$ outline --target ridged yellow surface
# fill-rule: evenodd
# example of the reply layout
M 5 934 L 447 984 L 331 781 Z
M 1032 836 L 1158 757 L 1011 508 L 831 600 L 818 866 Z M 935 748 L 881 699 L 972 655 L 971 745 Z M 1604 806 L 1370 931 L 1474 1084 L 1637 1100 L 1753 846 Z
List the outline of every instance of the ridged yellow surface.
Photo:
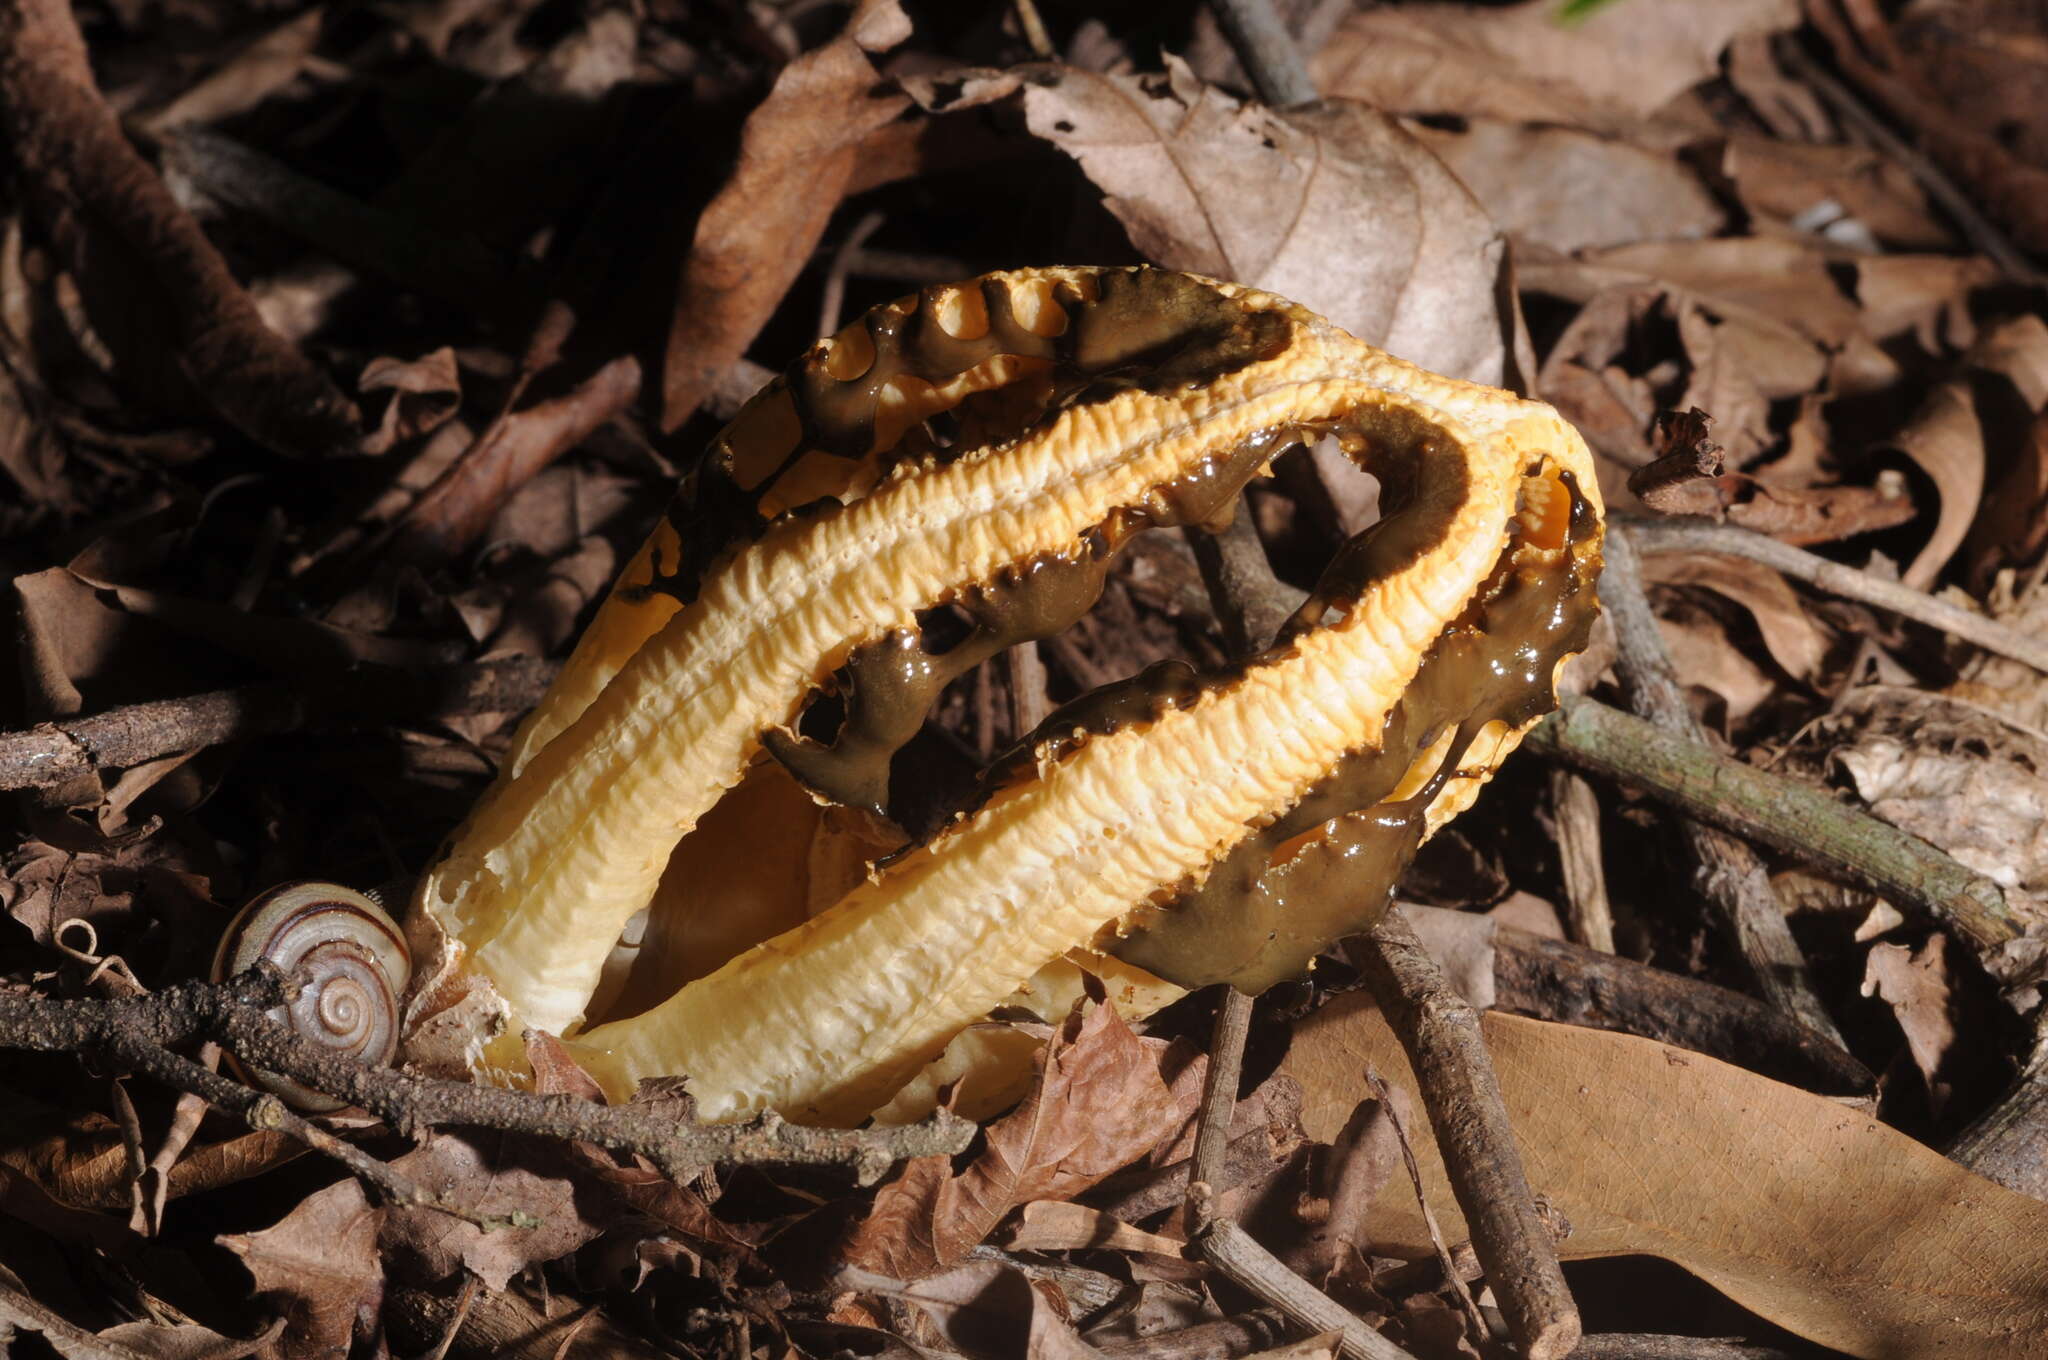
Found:
M 561 1032 L 575 1023 L 620 927 L 648 900 L 675 843 L 739 776 L 766 729 L 791 722 L 807 693 L 860 643 L 901 627 L 956 587 L 1042 554 L 1068 551 L 1115 509 L 1142 505 L 1151 490 L 1261 431 L 1383 406 L 1403 409 L 1441 428 L 1434 454 L 1466 463 L 1469 491 L 1440 543 L 1333 622 L 1191 707 L 1086 743 L 1035 780 L 1012 788 L 811 922 L 748 951 L 645 1015 L 585 1032 L 581 1042 L 614 1081 L 683 1072 L 710 1119 L 772 1107 L 796 1119 L 844 1123 L 864 1116 L 1019 983 L 1154 892 L 1199 875 L 1255 822 L 1285 810 L 1344 753 L 1371 742 L 1445 621 L 1458 613 L 1507 543 L 1523 471 L 1545 459 L 1597 496 L 1591 460 L 1576 433 L 1545 406 L 1415 369 L 1275 298 L 1220 284 L 1245 307 L 1282 311 L 1294 334 L 1280 354 L 1172 396 L 1134 390 L 1067 411 L 1029 436 L 936 466 L 904 467 L 851 506 L 774 524 L 758 542 L 713 565 L 696 600 L 661 619 L 662 606 L 607 605 L 550 706 L 522 731 L 522 752 L 422 884 L 421 898 L 524 1023 Z M 1456 780 L 1437 801 L 1434 822 L 1470 801 L 1477 781 Z

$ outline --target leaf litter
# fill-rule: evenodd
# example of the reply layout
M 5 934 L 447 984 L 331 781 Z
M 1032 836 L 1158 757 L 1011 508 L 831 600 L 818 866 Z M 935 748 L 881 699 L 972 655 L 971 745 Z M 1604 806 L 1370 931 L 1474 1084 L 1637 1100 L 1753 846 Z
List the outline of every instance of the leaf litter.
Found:
M 0 897 L 8 985 L 55 998 L 154 992 L 204 973 L 214 938 L 251 893 L 290 877 L 403 887 L 486 782 L 538 684 L 469 692 L 493 664 L 544 678 L 723 415 L 818 332 L 923 283 L 1038 263 L 1160 263 L 1260 286 L 1430 368 L 1527 390 L 1559 406 L 1601 458 L 1602 491 L 1621 514 L 1654 514 L 1630 476 L 1668 453 L 1667 414 L 1699 409 L 1720 470 L 1689 485 L 1684 505 L 2039 633 L 2048 504 L 2038 13 L 1970 0 L 1888 12 L 1864 0 L 1615 0 L 1571 24 L 1549 2 L 1275 7 L 1304 36 L 1323 103 L 1267 108 L 1206 13 L 990 4 L 972 15 L 868 1 L 568 11 L 511 3 L 333 7 L 0 4 L 0 124 L 21 152 L 0 189 L 0 550 L 14 586 L 0 769 L 13 794 Z M 1743 1336 L 1790 1353 L 2048 1355 L 2040 1161 L 2011 1150 L 2048 1136 L 2039 1080 L 2021 1072 L 2040 1022 L 2048 685 L 2022 666 L 1743 558 L 1652 552 L 1644 575 L 1691 706 L 1713 741 L 1905 830 L 1995 883 L 2020 924 L 2003 955 L 1792 855 L 1769 857 L 1819 996 L 1877 1081 L 1853 1105 L 1730 1065 L 1751 986 L 1685 888 L 1674 812 L 1632 786 L 1596 780 L 1596 821 L 1556 804 L 1525 754 L 1411 876 L 1406 893 L 1464 914 L 1569 903 L 1560 840 L 1593 836 L 1623 970 L 1553 940 L 1552 978 L 1651 994 L 1518 989 L 1502 949 L 1534 958 L 1524 933 L 1423 932 L 1496 1010 L 1483 1022 L 1534 1189 L 1554 1211 L 1588 1331 Z M 323 1125 L 460 1210 L 391 1202 L 276 1131 L 213 1113 L 149 1193 L 136 1172 L 178 1121 L 173 1092 L 102 1057 L 10 1060 L 0 1155 L 0 1332 L 65 1354 L 1330 1355 L 1190 1246 L 1185 1208 L 1212 996 L 1137 1024 L 1097 997 L 1070 1014 L 1001 1021 L 1001 1042 L 1037 1048 L 1036 1077 L 963 1154 L 907 1163 L 876 1188 L 772 1163 L 680 1183 L 594 1145 L 339 1114 Z M 1422 1225 L 1369 1070 L 1384 1074 L 1456 1273 L 1486 1298 L 1459 1207 L 1448 1198 L 1415 1077 L 1342 956 L 1260 1004 L 1229 1132 L 1223 1210 L 1289 1268 L 1419 1357 L 1506 1353 L 1466 1309 Z M 1145 543 L 1042 670 L 992 667 L 948 693 L 913 772 L 938 805 L 1020 714 L 1175 652 L 1222 657 L 1195 563 L 1179 542 Z M 1329 448 L 1291 455 L 1253 492 L 1258 528 L 1284 577 L 1377 503 Z M 58 726 L 168 700 L 151 754 L 101 763 Z M 601 1097 L 536 1035 L 546 1089 Z M 1659 1290 L 1639 1258 L 1663 1256 L 1713 1287 Z

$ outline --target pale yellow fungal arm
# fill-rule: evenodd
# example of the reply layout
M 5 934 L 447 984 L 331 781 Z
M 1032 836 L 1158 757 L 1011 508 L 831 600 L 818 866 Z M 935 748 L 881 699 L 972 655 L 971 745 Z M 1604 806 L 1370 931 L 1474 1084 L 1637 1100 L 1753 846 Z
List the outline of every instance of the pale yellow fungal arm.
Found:
M 644 1076 L 683 1074 L 710 1119 L 774 1108 L 797 1120 L 843 1123 L 926 1099 L 904 1087 L 957 1036 L 1034 979 L 1048 997 L 1074 949 L 1112 950 L 1134 1000 L 1150 1005 L 1214 977 L 1263 986 L 1382 909 L 1393 875 L 1427 831 L 1460 809 L 1551 700 L 1555 667 L 1583 641 L 1598 560 L 1599 496 L 1583 441 L 1547 407 L 1412 368 L 1270 294 L 1157 270 L 1047 269 L 992 276 L 890 303 L 820 346 L 741 411 L 599 614 L 557 685 L 522 728 L 504 772 L 421 884 L 415 913 L 439 940 L 422 997 L 456 971 L 489 980 L 505 1023 L 571 1033 L 592 1072 L 621 1095 Z M 1123 542 L 1147 526 L 1214 522 L 1287 443 L 1330 430 L 1384 482 L 1389 515 L 1342 550 L 1280 645 L 1223 676 L 1161 669 L 1077 701 L 994 774 L 979 804 L 866 878 L 859 867 L 899 846 L 888 812 L 888 765 L 949 679 L 1010 643 L 1059 631 L 1087 611 Z M 585 1015 L 623 932 L 653 902 L 648 947 L 607 1015 Z M 923 615 L 950 603 L 973 620 L 969 639 L 937 655 L 922 645 Z M 839 687 L 847 718 L 830 742 L 797 734 L 806 707 L 827 684 Z

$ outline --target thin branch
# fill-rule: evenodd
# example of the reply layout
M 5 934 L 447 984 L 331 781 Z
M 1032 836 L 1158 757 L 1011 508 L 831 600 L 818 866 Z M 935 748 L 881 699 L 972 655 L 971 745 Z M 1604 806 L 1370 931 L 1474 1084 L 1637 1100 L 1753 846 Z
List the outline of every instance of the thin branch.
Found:
M 1727 928 L 1764 995 L 1828 1041 L 1846 1047 L 1812 983 L 1804 957 L 1759 858 L 1745 842 L 1688 817 L 1680 828 L 1697 865 L 1696 887 Z M 1663 730 L 1694 741 L 1702 740 L 1644 592 L 1629 531 L 1611 525 L 1605 539 L 1601 594 L 1603 606 L 1613 624 L 1618 651 L 1617 666 L 1631 708 Z
M 1773 1347 L 1751 1345 L 1738 1340 L 1650 1334 L 1608 1333 L 1586 1336 L 1572 1360 L 1794 1360 L 1789 1353 Z
M 583 1142 L 644 1156 L 679 1183 L 718 1163 L 828 1165 L 852 1168 L 867 1185 L 901 1159 L 961 1151 L 977 1126 L 945 1111 L 920 1124 L 864 1131 L 801 1128 L 769 1112 L 741 1124 L 703 1125 L 653 1103 L 605 1106 L 568 1096 L 550 1096 L 421 1077 L 369 1066 L 300 1037 L 270 1019 L 265 1011 L 285 999 L 285 980 L 269 964 L 223 984 L 181 984 L 146 997 L 115 1001 L 49 999 L 23 991 L 0 991 L 0 1046 L 48 1051 L 114 1051 L 131 1061 L 180 1044 L 211 1037 L 245 1062 L 364 1108 L 410 1136 L 442 1124 L 487 1128 Z M 171 1084 L 215 1098 L 192 1077 Z
M 1394 1132 L 1406 1172 L 1441 1272 L 1443 1285 L 1453 1293 L 1467 1318 L 1468 1337 L 1475 1343 L 1490 1337 L 1492 1332 L 1468 1287 L 1476 1272 L 1461 1273 L 1428 1198 L 1406 1122 L 1390 1087 L 1370 1064 L 1365 1071 L 1366 1087 L 1382 1108 Z
M 1314 103 L 1319 95 L 1298 45 L 1285 28 L 1269 0 L 1210 0 L 1212 12 L 1262 100 L 1278 110 Z
M 1644 553 L 1681 552 L 1713 552 L 1742 557 L 1765 565 L 1826 592 L 1882 608 L 1961 639 L 1983 649 L 2048 673 L 2048 641 L 1905 585 L 1851 568 L 1738 526 L 1682 518 L 1678 520 L 1629 520 L 1627 531 Z
M 1313 1334 L 1332 1332 L 1338 1334 L 1340 1352 L 1351 1360 L 1413 1360 L 1409 1353 L 1370 1327 L 1344 1307 L 1289 1269 L 1241 1228 L 1215 1211 L 1214 1192 L 1198 1182 L 1191 1190 L 1190 1206 L 1201 1226 L 1195 1240 L 1204 1257 L 1226 1277 Z
M 1495 923 L 1483 917 L 1459 913 L 1478 927 L 1492 927 L 1494 1008 L 1565 1023 L 1639 1035 L 1722 1059 L 1783 1081 L 1830 1094 L 1861 1095 L 1872 1089 L 1872 1074 L 1850 1054 L 1815 1035 L 1784 1012 L 1747 994 L 1611 954 Z
M 1269 643 L 1307 595 L 1279 580 L 1273 572 L 1255 528 L 1249 499 L 1241 495 L 1233 517 L 1227 528 L 1214 534 L 1192 528 L 1186 534 L 1228 645 L 1234 655 L 1245 656 Z
M 0 735 L 0 790 L 54 786 L 76 777 L 234 741 L 292 731 L 328 722 L 414 720 L 489 712 L 522 712 L 536 703 L 555 673 L 555 664 L 532 658 L 509 659 L 410 671 L 366 666 L 350 673 L 347 685 L 310 698 L 297 688 L 278 685 L 253 686 L 123 706 L 90 717 L 52 722 Z
M 1235 1107 L 1254 1000 L 1233 986 L 1225 985 L 1216 1016 L 1190 1170 L 1191 1184 L 1199 1182 L 1218 1188 L 1224 1171 L 1232 1111 Z
M 1569 769 L 1552 770 L 1550 787 L 1557 828 L 1557 842 L 1571 935 L 1583 945 L 1607 954 L 1615 953 L 1613 912 L 1605 881 L 1599 808 L 1596 794 L 1584 778 Z
M 1478 1012 L 1453 992 L 1403 916 L 1390 912 L 1370 933 L 1356 938 L 1350 952 L 1409 1058 L 1455 1194 L 1472 1235 L 1474 1247 L 1511 1332 L 1528 1360 L 1555 1360 L 1570 1353 L 1582 1334 L 1578 1312 L 1563 1276 L 1550 1231 L 1536 1205 L 1480 1030 Z
M 1525 744 L 1579 767 L 1612 777 L 1681 809 L 1688 815 L 1860 882 L 1903 908 L 1913 908 L 1954 928 L 1989 956 L 2024 934 L 1999 885 L 1924 841 L 1804 783 L 1727 758 L 1695 739 L 1676 736 L 1588 698 L 1567 698 L 1558 712 L 1532 730 Z

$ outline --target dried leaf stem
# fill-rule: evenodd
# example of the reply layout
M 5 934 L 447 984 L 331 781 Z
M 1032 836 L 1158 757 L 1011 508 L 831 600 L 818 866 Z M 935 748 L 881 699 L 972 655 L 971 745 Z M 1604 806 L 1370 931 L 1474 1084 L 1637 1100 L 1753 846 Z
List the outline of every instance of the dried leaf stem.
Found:
M 1381 1010 L 1409 1058 L 1456 1197 L 1471 1231 L 1475 1250 L 1515 1340 L 1529 1360 L 1550 1360 L 1570 1354 L 1582 1334 L 1579 1316 L 1563 1274 L 1549 1230 L 1535 1204 L 1480 1029 L 1478 1011 L 1455 993 L 1401 914 L 1390 913 L 1369 934 L 1357 938 L 1351 952 Z
M 409 1136 L 442 1124 L 488 1128 L 584 1142 L 646 1157 L 667 1175 L 684 1182 L 715 1163 L 832 1165 L 852 1168 L 866 1185 L 901 1159 L 960 1151 L 974 1134 L 974 1124 L 943 1112 L 922 1123 L 867 1131 L 800 1128 L 770 1113 L 745 1123 L 706 1126 L 679 1116 L 673 1107 L 605 1106 L 567 1096 L 549 1096 L 415 1076 L 367 1065 L 296 1036 L 264 1013 L 283 999 L 287 983 L 272 967 L 264 966 L 222 985 L 186 983 L 144 997 L 118 1000 L 54 1000 L 24 991 L 0 991 L 0 1048 L 112 1052 L 172 1085 L 222 1102 L 238 1114 L 253 1110 L 264 1120 L 297 1120 L 279 1105 L 168 1050 L 177 1045 L 210 1038 L 248 1063 L 362 1107 Z M 254 1124 L 306 1136 L 284 1122 Z M 339 1151 L 306 1138 L 310 1145 L 336 1156 Z
M 1712 825 L 1853 878 L 1903 907 L 1912 907 L 1951 926 L 1986 954 L 1995 954 L 2024 933 L 1998 884 L 1924 841 L 1804 783 L 1726 758 L 1696 739 L 1676 735 L 1588 698 L 1567 698 L 1558 713 L 1532 729 L 1525 743 L 1578 767 L 1615 778 Z
M 1804 957 L 1759 858 L 1748 844 L 1717 828 L 1687 817 L 1680 828 L 1697 866 L 1695 881 L 1699 893 L 1727 927 L 1764 995 L 1828 1041 L 1846 1047 L 1813 986 Z M 1704 739 L 1692 716 L 1644 591 L 1630 531 L 1612 525 L 1606 537 L 1601 592 L 1603 607 L 1613 623 L 1618 651 L 1617 668 L 1631 708 L 1662 730 L 1696 742 Z
M 1627 531 L 1643 552 L 1715 552 L 1753 560 L 1833 595 L 1870 604 L 1947 633 L 1978 647 L 2048 673 L 2048 640 L 2022 632 L 1991 618 L 1931 596 L 1925 592 L 1832 561 L 1738 526 L 1693 519 L 1628 520 Z

